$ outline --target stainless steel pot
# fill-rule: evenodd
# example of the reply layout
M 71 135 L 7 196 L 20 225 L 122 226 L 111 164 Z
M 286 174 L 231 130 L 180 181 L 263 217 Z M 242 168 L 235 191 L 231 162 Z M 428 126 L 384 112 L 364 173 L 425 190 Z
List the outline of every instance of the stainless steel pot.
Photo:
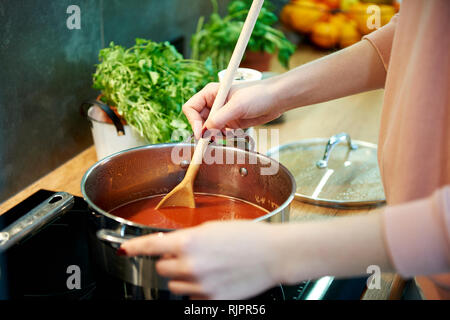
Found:
M 188 166 L 194 148 L 193 144 L 162 144 L 135 148 L 112 155 L 98 162 L 88 170 L 82 180 L 81 189 L 85 200 L 93 210 L 93 226 L 96 237 L 92 239 L 98 262 L 103 270 L 118 278 L 134 285 L 148 289 L 148 298 L 157 298 L 158 290 L 167 290 L 167 279 L 160 277 L 154 269 L 155 258 L 145 257 L 130 258 L 117 256 L 115 251 L 125 239 L 156 232 L 166 232 L 171 230 L 158 229 L 135 223 L 108 213 L 113 209 L 128 202 L 147 197 L 167 193 L 181 181 Z M 269 213 L 254 221 L 283 222 L 289 221 L 289 207 L 294 197 L 296 186 L 294 178 L 286 168 L 267 156 L 235 148 L 209 146 L 206 153 L 216 159 L 216 163 L 202 165 L 195 182 L 194 191 L 230 196 L 248 201 L 266 209 Z M 270 172 L 270 167 L 274 174 L 260 174 Z

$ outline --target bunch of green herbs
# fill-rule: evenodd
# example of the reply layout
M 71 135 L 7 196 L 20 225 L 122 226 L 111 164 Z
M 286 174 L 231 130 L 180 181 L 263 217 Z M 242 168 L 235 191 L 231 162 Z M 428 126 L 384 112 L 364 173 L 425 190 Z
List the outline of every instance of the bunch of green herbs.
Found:
M 205 23 L 205 18 L 201 16 L 198 22 L 196 33 L 191 37 L 192 58 L 196 60 L 204 60 L 208 58 L 212 59 L 214 67 L 218 71 L 226 68 L 238 39 L 252 2 L 251 0 L 234 0 L 229 3 L 228 8 L 228 14 L 224 17 L 219 17 L 217 0 L 212 0 L 213 11 L 207 23 Z M 285 68 L 289 68 L 289 59 L 295 50 L 295 46 L 286 38 L 283 32 L 273 27 L 279 19 L 273 12 L 273 5 L 267 0 L 266 0 L 262 8 L 248 44 L 247 48 L 252 51 L 261 52 L 267 52 L 271 54 L 278 52 L 278 60 Z
M 168 42 L 158 43 L 148 40 L 137 38 L 134 47 L 128 48 L 111 43 L 109 47 L 102 49 L 99 54 L 100 63 L 96 67 L 96 71 L 94 75 L 94 88 L 101 90 L 103 101 L 117 108 L 118 113 L 151 144 L 182 141 L 190 135 L 191 130 L 188 122 L 182 111 L 182 105 L 194 94 L 202 88 L 209 82 L 217 80 L 210 60 L 199 61 L 186 59 Z

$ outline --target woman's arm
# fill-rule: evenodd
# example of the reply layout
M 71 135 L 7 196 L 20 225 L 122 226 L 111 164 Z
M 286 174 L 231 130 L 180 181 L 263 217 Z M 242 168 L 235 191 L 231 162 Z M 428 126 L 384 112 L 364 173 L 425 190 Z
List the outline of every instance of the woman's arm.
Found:
M 286 266 L 284 281 L 294 283 L 307 277 L 314 278 L 328 274 L 341 277 L 365 274 L 368 265 L 378 265 L 382 272 L 397 271 L 404 279 L 419 275 L 433 275 L 446 273 L 450 272 L 450 186 L 444 186 L 428 197 L 393 206 L 388 206 L 380 212 L 367 215 L 333 219 L 325 222 L 317 222 L 283 226 L 279 236 L 278 245 L 283 255 L 281 258 L 291 263 Z
M 142 255 L 163 255 L 156 265 L 157 271 L 163 276 L 171 278 L 169 289 L 175 293 L 200 298 L 223 299 L 238 299 L 250 297 L 280 283 L 297 283 L 303 280 L 314 279 L 328 274 L 341 277 L 366 274 L 369 265 L 378 265 L 384 273 L 392 270 L 383 241 L 380 214 L 339 218 L 319 222 L 295 224 L 278 224 L 258 223 L 246 221 L 214 222 L 204 224 L 198 227 L 177 231 L 162 235 L 150 235 L 131 240 L 123 244 L 121 253 L 129 256 Z
M 384 87 L 391 49 L 397 23 L 399 16 L 395 15 L 389 23 L 380 29 L 366 36 L 359 42 L 354 45 L 322 58 L 301 66 L 273 79 L 276 95 L 279 99 L 279 104 L 283 111 L 303 106 L 322 102 L 365 91 L 382 88 Z
M 373 45 L 368 41 L 363 40 L 352 46 L 329 55 L 296 68 L 275 78 L 271 79 L 271 84 L 274 88 L 273 91 L 278 100 L 279 107 L 284 111 L 304 106 L 322 102 L 370 90 L 382 88 L 384 87 L 386 76 L 386 71 L 381 59 Z
M 384 272 L 397 271 L 404 277 L 447 273 L 450 269 L 450 185 L 438 190 L 430 197 L 394 206 L 388 206 L 381 212 L 364 215 L 335 218 L 324 221 L 290 224 L 273 224 L 245 221 L 211 222 L 192 228 L 161 235 L 149 235 L 131 240 L 123 244 L 119 253 L 130 256 L 141 255 L 162 255 L 156 266 L 160 274 L 171 279 L 168 286 L 174 293 L 213 299 L 237 299 L 250 297 L 279 283 L 294 283 L 327 275 L 342 277 L 365 275 L 369 266 L 376 265 Z
M 265 123 L 276 118 L 285 111 L 295 108 L 325 101 L 369 90 L 382 88 L 385 82 L 386 74 L 397 17 L 394 17 L 389 24 L 365 37 L 365 39 L 347 48 L 296 68 L 279 76 L 256 82 L 232 86 L 225 105 L 208 118 L 210 109 L 214 101 L 218 88 L 218 84 L 210 84 L 194 96 L 183 106 L 183 110 L 190 122 L 197 139 L 207 118 L 205 126 L 209 129 L 236 128 L 244 128 Z
M 302 280 L 313 279 L 327 275 L 339 277 L 348 277 L 362 275 L 367 275 L 367 268 L 372 265 L 378 265 L 383 273 L 394 271 L 385 247 L 381 216 L 380 212 L 372 214 L 331 219 L 327 221 L 284 225 L 280 227 L 276 241 L 282 254 L 280 262 L 283 272 L 282 282 L 295 284 Z

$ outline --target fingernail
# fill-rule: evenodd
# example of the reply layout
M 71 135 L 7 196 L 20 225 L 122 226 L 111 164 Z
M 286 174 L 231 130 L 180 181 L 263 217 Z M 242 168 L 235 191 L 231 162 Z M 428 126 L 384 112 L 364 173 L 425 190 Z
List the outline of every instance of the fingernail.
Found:
M 127 254 L 126 250 L 122 248 L 120 248 L 116 251 L 116 255 L 119 256 L 126 256 Z
M 208 128 L 204 127 L 201 132 L 201 135 L 199 135 L 203 138 L 204 135 L 207 130 L 207 129 Z
M 210 131 L 209 133 L 207 127 L 204 127 L 201 133 L 201 137 L 204 138 L 209 138 L 211 143 L 215 141 L 215 135 L 212 135 Z M 208 136 L 205 137 L 205 133 L 208 132 Z

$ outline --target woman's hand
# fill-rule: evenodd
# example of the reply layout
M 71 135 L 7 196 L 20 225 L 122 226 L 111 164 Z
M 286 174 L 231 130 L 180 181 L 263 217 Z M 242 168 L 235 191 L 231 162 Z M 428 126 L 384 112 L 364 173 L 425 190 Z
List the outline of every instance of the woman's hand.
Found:
M 376 213 L 367 215 L 343 217 L 336 219 L 304 223 L 274 224 L 241 220 L 220 222 L 209 222 L 196 227 L 163 234 L 154 234 L 133 239 L 124 243 L 119 253 L 129 256 L 146 255 L 157 255 L 163 257 L 155 264 L 159 275 L 170 278 L 169 288 L 174 294 L 187 295 L 193 298 L 224 299 L 242 299 L 251 297 L 278 284 L 294 284 L 307 279 L 316 279 L 325 275 L 344 277 L 367 275 L 367 268 L 372 265 L 378 265 L 383 272 L 393 272 L 393 268 L 386 250 L 382 233 L 382 214 Z
M 277 118 L 281 115 L 283 111 L 279 106 L 278 102 L 270 81 L 263 80 L 251 83 L 246 83 L 237 85 L 233 85 L 229 93 L 224 106 L 217 110 L 211 118 L 207 118 L 209 114 L 219 88 L 219 83 L 211 83 L 209 84 L 185 103 L 183 110 L 193 129 L 196 139 L 200 138 L 202 128 L 204 123 L 207 129 L 216 129 L 221 130 L 225 128 L 237 129 L 238 128 L 247 128 L 256 125 L 265 123 Z
M 250 297 L 274 286 L 280 282 L 279 275 L 281 271 L 280 265 L 289 263 L 278 256 L 280 250 L 277 246 L 279 235 L 277 227 L 263 222 L 239 221 L 211 222 L 193 228 L 166 233 L 155 234 L 144 236 L 127 241 L 121 247 L 125 252 L 127 256 L 148 255 L 162 255 L 161 259 L 156 264 L 157 272 L 162 276 L 170 278 L 169 289 L 175 294 L 192 296 L 192 298 L 211 299 L 241 299 Z

